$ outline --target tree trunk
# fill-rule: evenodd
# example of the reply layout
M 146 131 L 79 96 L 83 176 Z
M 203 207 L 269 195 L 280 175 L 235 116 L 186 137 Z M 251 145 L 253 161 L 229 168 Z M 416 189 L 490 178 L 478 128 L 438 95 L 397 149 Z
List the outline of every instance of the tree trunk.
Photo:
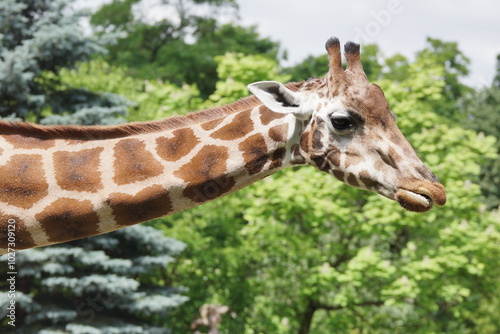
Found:
M 308 334 L 310 330 L 311 325 L 314 314 L 317 309 L 316 305 L 315 305 L 314 301 L 310 300 L 303 315 L 298 334 Z

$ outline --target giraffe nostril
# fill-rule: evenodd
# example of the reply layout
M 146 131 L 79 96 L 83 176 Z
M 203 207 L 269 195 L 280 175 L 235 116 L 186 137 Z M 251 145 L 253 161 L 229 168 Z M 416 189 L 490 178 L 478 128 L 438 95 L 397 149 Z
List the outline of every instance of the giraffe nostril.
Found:
M 383 161 L 388 165 L 395 169 L 397 169 L 397 166 L 395 162 L 390 155 L 383 155 L 382 158 Z
M 417 172 L 425 179 L 429 180 L 433 182 L 438 183 L 439 181 L 437 177 L 435 175 L 428 167 L 424 165 L 424 166 L 416 168 Z
M 384 163 L 395 169 L 397 169 L 397 167 L 396 163 L 389 153 L 387 154 L 378 149 L 376 149 L 376 151 Z

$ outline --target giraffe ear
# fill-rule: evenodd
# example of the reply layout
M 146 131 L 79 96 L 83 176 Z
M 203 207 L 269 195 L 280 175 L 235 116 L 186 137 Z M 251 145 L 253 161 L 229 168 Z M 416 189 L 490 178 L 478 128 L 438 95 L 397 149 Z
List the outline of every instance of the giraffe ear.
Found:
M 300 119 L 305 119 L 308 115 L 303 111 L 302 102 L 302 96 L 300 93 L 294 92 L 287 88 L 281 83 L 274 81 L 261 81 L 247 85 L 248 88 L 266 107 L 275 112 L 288 114 L 289 113 L 293 114 Z

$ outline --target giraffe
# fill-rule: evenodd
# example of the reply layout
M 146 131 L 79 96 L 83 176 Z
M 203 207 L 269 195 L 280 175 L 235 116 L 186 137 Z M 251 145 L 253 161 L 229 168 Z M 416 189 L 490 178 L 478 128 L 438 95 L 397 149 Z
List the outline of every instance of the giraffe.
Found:
M 340 43 L 337 38 L 330 38 L 326 44 L 330 69 L 324 78 L 313 78 L 304 82 L 284 84 L 272 81 L 254 82 L 247 87 L 254 95 L 223 107 L 196 112 L 159 121 L 141 122 L 112 126 L 42 126 L 30 123 L 0 122 L 0 251 L 5 254 L 11 246 L 18 250 L 54 244 L 105 233 L 181 211 L 234 192 L 286 167 L 309 164 L 352 186 L 372 191 L 396 201 L 406 210 L 423 212 L 446 203 L 445 189 L 428 167 L 424 165 L 397 126 L 381 88 L 368 82 L 360 61 L 360 46 L 349 41 L 343 48 L 348 67 L 343 70 Z M 15 243 L 11 245 L 12 238 L 15 234 Z

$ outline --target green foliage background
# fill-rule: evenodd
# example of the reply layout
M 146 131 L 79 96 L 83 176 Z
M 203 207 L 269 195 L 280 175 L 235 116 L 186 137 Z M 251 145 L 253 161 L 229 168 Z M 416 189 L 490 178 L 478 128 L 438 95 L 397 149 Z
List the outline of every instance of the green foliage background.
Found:
M 225 320 L 223 325 L 227 332 L 256 333 L 329 333 L 333 332 L 346 333 L 495 333 L 499 327 L 498 319 L 492 316 L 498 305 L 499 216 L 497 211 L 487 210 L 477 183 L 482 164 L 496 157 L 495 139 L 464 129 L 461 125 L 436 112 L 436 108 L 446 102 L 445 68 L 427 55 L 418 58 L 405 69 L 409 76 L 400 81 L 383 79 L 378 80 L 398 118 L 398 125 L 417 149 L 419 155 L 441 179 L 447 190 L 449 200 L 445 206 L 423 214 L 410 213 L 377 195 L 349 187 L 309 167 L 283 171 L 233 195 L 153 223 L 169 235 L 186 241 L 189 245 L 180 271 L 183 282 L 190 282 L 191 300 L 188 305 L 176 311 L 182 316 L 190 306 L 198 306 L 195 300 L 204 299 L 228 305 L 235 314 L 234 319 Z
M 500 217 L 499 162 L 500 64 L 491 87 L 477 89 L 465 86 L 460 80 L 468 73 L 469 60 L 456 43 L 429 38 L 425 47 L 411 60 L 399 54 L 384 57 L 376 45 L 362 45 L 362 59 L 367 76 L 382 87 L 397 118 L 398 126 L 416 149 L 419 156 L 438 176 L 446 188 L 449 200 L 445 206 L 420 214 L 406 212 L 395 203 L 374 194 L 349 187 L 308 166 L 281 171 L 237 193 L 178 214 L 147 223 L 188 245 L 168 275 L 168 285 L 187 287 L 188 302 L 171 310 L 169 318 L 153 317 L 150 325 L 171 328 L 174 333 L 188 333 L 201 305 L 208 303 L 230 306 L 219 328 L 221 333 L 498 333 L 500 326 L 498 315 L 500 266 L 499 237 Z M 98 10 L 91 18 L 95 33 L 86 50 L 94 55 L 91 61 L 72 56 L 64 68 L 37 68 L 31 79 L 24 77 L 21 84 L 46 93 L 31 104 L 20 98 L 18 104 L 2 105 L 2 114 L 46 122 L 109 123 L 151 120 L 232 102 L 248 94 L 246 84 L 262 80 L 294 81 L 323 76 L 327 69 L 326 56 L 309 57 L 295 66 L 285 69 L 278 64 L 286 54 L 277 43 L 257 34 L 256 28 L 219 23 L 219 14 L 224 8 L 238 11 L 234 1 L 189 1 L 180 21 L 168 20 L 152 23 L 134 15 L 132 8 L 141 0 L 115 1 Z M 215 8 L 211 17 L 197 16 L 194 7 L 204 3 Z M 107 54 L 96 54 L 98 42 L 115 37 L 115 44 L 107 44 Z M 152 275 L 147 279 L 160 285 L 166 284 L 164 277 Z M 73 107 L 83 97 L 82 109 Z M 13 57 L 1 57 L 0 66 Z M 122 257 L 128 257 L 125 246 Z

